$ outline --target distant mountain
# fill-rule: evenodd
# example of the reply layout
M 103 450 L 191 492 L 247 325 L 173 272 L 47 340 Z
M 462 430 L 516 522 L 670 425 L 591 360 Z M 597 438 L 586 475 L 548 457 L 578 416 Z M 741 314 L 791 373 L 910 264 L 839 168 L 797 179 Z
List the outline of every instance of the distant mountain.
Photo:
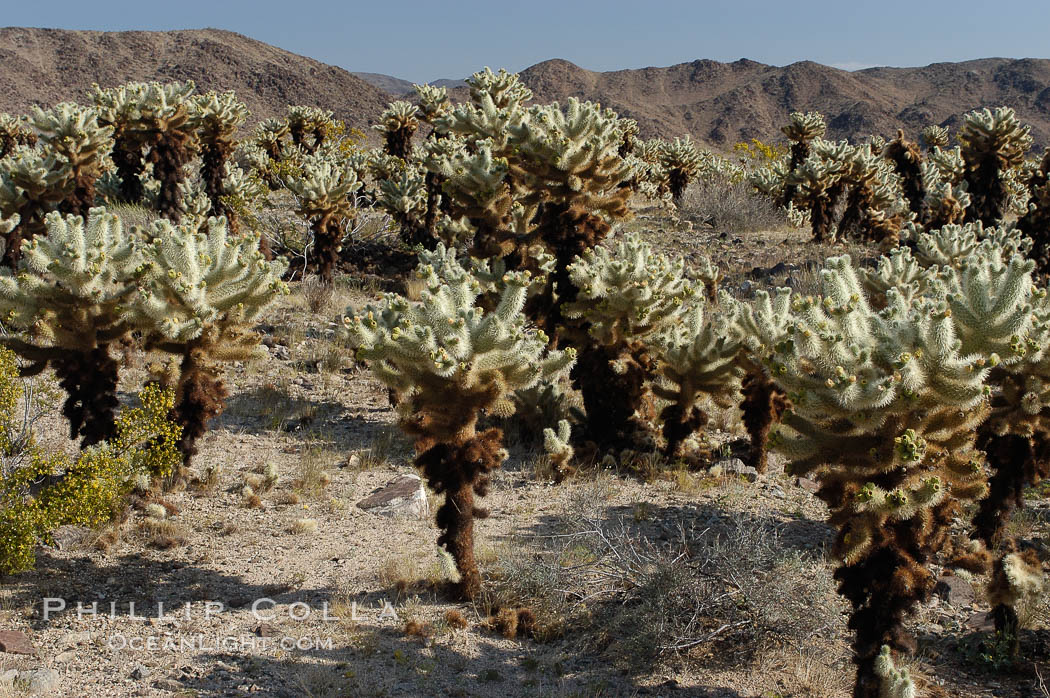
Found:
M 74 31 L 24 28 L 0 28 L 0 111 L 25 113 L 31 104 L 49 105 L 68 100 L 86 103 L 91 83 L 112 86 L 129 81 L 153 81 L 194 80 L 199 91 L 232 90 L 251 108 L 251 121 L 284 114 L 288 104 L 313 105 L 333 110 L 336 116 L 359 128 L 375 122 L 391 96 L 346 71 L 231 32 L 213 29 L 158 32 L 131 31 L 125 32 Z
M 643 135 L 669 137 L 689 133 L 697 140 L 724 148 L 751 138 L 776 140 L 791 111 L 822 111 L 828 123 L 828 138 L 857 140 L 873 133 L 891 136 L 901 127 L 914 139 L 925 125 L 934 124 L 956 127 L 964 113 L 984 106 L 993 107 L 1003 105 L 1014 107 L 1021 119 L 1030 125 L 1038 147 L 1050 145 L 1050 60 L 989 58 L 956 63 L 939 63 L 917 68 L 872 68 L 856 71 L 842 70 L 807 61 L 776 67 L 744 59 L 731 63 L 701 60 L 668 67 L 599 72 L 589 71 L 564 60 L 552 59 L 523 70 L 520 78 L 533 90 L 535 102 L 564 101 L 571 96 L 598 101 L 638 121 Z
M 398 96 L 407 94 L 413 92 L 413 83 L 410 81 L 383 74 L 363 72 L 354 72 L 350 74 L 391 95 Z
M 354 72 L 353 74 L 377 88 L 395 96 L 402 96 L 414 93 L 413 82 L 384 74 L 360 72 Z M 454 88 L 465 87 L 467 83 L 463 80 L 441 79 L 428 83 L 438 87 Z
M 806 61 L 778 67 L 743 59 L 730 63 L 702 60 L 666 67 L 594 72 L 560 59 L 544 61 L 521 72 L 522 80 L 534 91 L 534 102 L 563 101 L 572 96 L 598 101 L 638 121 L 644 137 L 687 135 L 722 150 L 749 138 L 776 140 L 791 111 L 819 110 L 826 116 L 829 138 L 858 140 L 872 133 L 892 136 L 899 127 L 915 138 L 928 123 L 956 127 L 964 113 L 983 106 L 1011 105 L 1031 128 L 1038 147 L 1050 145 L 1050 60 L 988 58 L 957 63 L 939 63 L 917 68 L 871 68 L 851 72 Z M 25 112 L 31 104 L 50 105 L 63 100 L 86 101 L 91 82 L 109 86 L 132 80 L 194 80 L 200 90 L 235 90 L 253 112 L 252 120 L 283 114 L 288 103 L 324 106 L 352 125 L 362 127 L 375 122 L 388 102 L 411 93 L 411 82 L 376 73 L 351 73 L 231 32 L 210 29 L 163 32 L 109 32 L 0 28 L 0 111 Z M 455 100 L 467 98 L 463 80 L 438 80 L 432 84 L 448 86 Z

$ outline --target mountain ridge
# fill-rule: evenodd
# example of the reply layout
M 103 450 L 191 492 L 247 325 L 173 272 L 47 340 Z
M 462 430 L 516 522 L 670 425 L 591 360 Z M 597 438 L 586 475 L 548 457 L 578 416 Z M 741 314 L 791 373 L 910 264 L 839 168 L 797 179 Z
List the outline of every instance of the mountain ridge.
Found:
M 859 140 L 874 132 L 890 138 L 901 127 L 913 139 L 928 123 L 957 127 L 963 114 L 979 107 L 1012 106 L 1030 127 L 1037 146 L 1050 145 L 1050 58 L 985 58 L 959 62 L 938 62 L 917 68 L 875 67 L 849 71 L 805 60 L 778 67 L 743 58 L 728 63 L 703 58 L 670 66 L 592 72 L 564 59 L 552 58 L 522 70 L 521 80 L 533 90 L 535 102 L 564 101 L 571 97 L 594 100 L 638 121 L 642 136 L 671 138 L 688 134 L 701 143 L 724 150 L 752 138 L 775 142 L 791 111 L 821 111 L 826 117 L 829 138 Z M 63 100 L 86 101 L 91 82 L 113 85 L 132 80 L 195 80 L 199 90 L 235 90 L 252 111 L 252 121 L 283 114 L 287 104 L 308 104 L 333 110 L 336 116 L 361 129 L 376 122 L 387 102 L 403 97 L 411 82 L 376 73 L 352 73 L 224 29 L 104 32 L 9 27 L 0 29 L 0 111 L 25 113 L 31 104 L 49 106 Z M 458 80 L 439 80 L 431 83 L 449 85 L 453 99 L 466 100 L 467 91 Z M 383 90 L 361 77 L 388 85 Z

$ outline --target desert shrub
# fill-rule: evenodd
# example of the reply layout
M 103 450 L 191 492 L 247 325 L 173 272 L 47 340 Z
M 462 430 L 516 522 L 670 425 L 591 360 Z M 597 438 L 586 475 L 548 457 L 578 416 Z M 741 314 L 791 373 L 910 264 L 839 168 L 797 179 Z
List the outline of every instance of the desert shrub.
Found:
M 600 652 L 621 669 L 634 673 L 650 672 L 654 664 L 697 648 L 712 649 L 726 661 L 731 657 L 749 659 L 774 646 L 804 647 L 813 637 L 844 629 L 841 601 L 836 598 L 830 569 L 820 553 L 801 552 L 786 546 L 783 532 L 777 524 L 737 515 L 723 516 L 717 524 L 699 530 L 681 526 L 671 542 L 658 544 L 633 528 L 626 520 L 606 520 L 589 506 L 580 511 L 569 508 L 556 535 L 509 546 L 486 572 L 488 583 L 482 600 L 485 613 L 502 608 L 528 608 L 538 640 L 567 636 Z
M 35 546 L 50 541 L 52 532 L 61 525 L 95 526 L 112 516 L 114 505 L 133 489 L 136 477 L 154 478 L 168 475 L 180 459 L 176 444 L 181 429 L 167 418 L 174 399 L 172 392 L 148 385 L 140 395 L 141 406 L 122 410 L 116 424 L 116 433 L 112 439 L 86 449 L 73 459 L 61 452 L 44 449 L 33 440 L 31 425 L 25 422 L 25 416 L 33 413 L 34 390 L 30 384 L 19 378 L 15 355 L 7 349 L 0 349 L 0 575 L 32 568 L 35 561 Z
M 822 557 L 785 548 L 781 532 L 772 524 L 742 517 L 723 520 L 723 526 L 697 531 L 683 530 L 677 542 L 662 549 L 629 533 L 622 525 L 601 535 L 607 556 L 619 551 L 623 590 L 616 600 L 597 611 L 591 637 L 616 664 L 631 671 L 650 670 L 652 663 L 705 645 L 724 660 L 749 658 L 773 645 L 786 644 L 801 649 L 817 634 L 826 634 L 829 628 L 844 629 L 841 603 L 836 598 L 830 570 Z
M 679 208 L 682 218 L 732 233 L 772 230 L 782 228 L 789 224 L 785 210 L 769 197 L 755 192 L 753 187 L 745 182 L 736 182 L 718 176 L 693 182 L 686 190 Z

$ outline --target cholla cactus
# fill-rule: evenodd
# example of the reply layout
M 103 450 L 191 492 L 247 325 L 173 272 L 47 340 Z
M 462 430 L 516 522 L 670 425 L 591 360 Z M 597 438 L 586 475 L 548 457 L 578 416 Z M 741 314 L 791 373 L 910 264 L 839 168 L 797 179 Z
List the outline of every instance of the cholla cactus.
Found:
M 992 572 L 990 595 L 993 607 L 992 614 L 998 632 L 1012 643 L 1010 649 L 1016 654 L 1018 625 L 1017 602 L 1030 585 L 1028 579 L 1042 584 L 1039 558 L 1025 560 L 1007 533 L 1013 512 L 1025 506 L 1024 491 L 1050 476 L 1050 460 L 1045 456 L 1050 450 L 1050 355 L 1047 350 L 1050 340 L 1050 300 L 1045 289 L 1030 286 L 1027 290 L 1032 307 L 1030 327 L 1013 319 L 1016 330 L 1003 354 L 1008 358 L 992 369 L 992 380 L 996 388 L 991 400 L 992 412 L 978 432 L 978 445 L 985 451 L 991 471 L 988 497 L 982 500 L 973 521 L 973 538 L 982 543 L 984 550 L 974 557 L 975 571 Z M 1002 265 L 1001 248 L 986 239 L 980 252 L 985 256 L 998 255 Z M 1000 558 L 990 567 L 990 551 L 1003 550 Z
M 6 325 L 21 331 L 21 335 L 4 337 L 4 343 L 33 364 L 26 372 L 32 373 L 52 365 L 67 396 L 63 410 L 70 424 L 70 438 L 82 438 L 83 445 L 91 445 L 114 436 L 119 364 L 110 356 L 109 346 L 129 331 L 128 309 L 142 273 L 143 256 L 140 243 L 134 235 L 125 232 L 118 217 L 101 208 L 91 209 L 87 219 L 53 212 L 46 217 L 46 234 L 38 235 L 24 246 L 17 273 L 0 267 L 0 309 Z
M 638 142 L 638 137 L 640 132 L 638 124 L 634 119 L 626 118 L 619 119 L 619 129 L 622 135 L 622 141 L 618 151 L 621 156 L 625 158 L 633 153 Z
M 572 471 L 570 463 L 574 455 L 574 450 L 571 444 L 571 426 L 568 420 L 562 419 L 557 423 L 557 430 L 550 428 L 545 428 L 543 433 L 544 437 L 544 449 L 553 467 L 556 479 L 560 481 Z
M 892 162 L 897 173 L 900 178 L 905 198 L 908 202 L 910 210 L 920 221 L 926 219 L 926 212 L 924 207 L 926 195 L 924 187 L 923 170 L 923 156 L 918 144 L 905 138 L 903 130 L 898 129 L 896 138 L 887 145 L 883 151 L 883 156 Z
M 661 150 L 660 163 L 667 174 L 669 190 L 676 205 L 680 206 L 686 189 L 690 183 L 699 176 L 704 160 L 704 156 L 696 147 L 688 135 L 683 139 L 676 138 L 673 142 L 664 143 Z
M 72 192 L 72 182 L 67 163 L 54 153 L 43 154 L 35 149 L 22 148 L 0 161 L 0 216 L 11 218 L 17 216 L 19 222 L 6 233 L 3 255 L 3 263 L 10 268 L 16 268 L 23 242 L 46 230 L 44 220 L 47 214 L 55 210 Z
M 885 248 L 897 247 L 903 220 L 894 181 L 889 162 L 872 154 L 869 146 L 851 148 L 845 160 L 841 181 L 849 187 L 846 207 L 838 226 L 840 239 L 854 237 L 876 243 Z
M 834 199 L 833 198 L 845 166 L 844 160 L 836 157 L 825 157 L 819 152 L 814 152 L 788 174 L 784 190 L 791 189 L 793 202 L 800 204 L 809 210 L 814 242 L 824 242 L 832 240 Z M 823 142 L 817 142 L 821 147 Z
M 95 183 L 109 165 L 108 156 L 113 146 L 113 127 L 99 125 L 95 110 L 70 103 L 62 103 L 47 111 L 35 107 L 32 114 L 32 121 L 48 151 L 55 154 L 72 181 L 70 194 L 60 207 L 63 212 L 84 216 L 95 204 Z
M 826 126 L 823 116 L 817 112 L 792 112 L 789 118 L 789 123 L 780 129 L 791 142 L 791 156 L 788 168 L 788 172 L 793 172 L 803 164 L 810 156 L 810 144 L 814 139 L 824 137 Z M 794 201 L 795 189 L 789 181 L 783 189 L 783 203 L 786 207 Z
M 771 428 L 781 420 L 790 403 L 785 392 L 772 378 L 763 360 L 769 356 L 773 346 L 781 341 L 787 334 L 791 320 L 790 307 L 791 293 L 789 288 L 778 288 L 774 296 L 763 290 L 758 290 L 751 302 L 734 301 L 732 309 L 736 334 L 744 346 L 737 358 L 745 373 L 740 382 L 742 421 L 750 436 L 750 450 L 746 463 L 762 474 L 768 469 L 768 443 Z
M 934 145 L 926 154 L 926 160 L 921 163 L 922 181 L 922 190 L 924 194 L 923 211 L 926 219 L 919 221 L 931 230 L 946 225 L 963 223 L 971 202 L 965 177 L 965 164 L 959 146 L 946 150 Z
M 419 109 L 408 101 L 396 101 L 389 104 L 387 108 L 380 117 L 380 123 L 372 127 L 384 135 L 387 154 L 407 161 L 411 153 L 411 145 L 412 137 L 418 128 L 419 124 Z
M 145 168 L 142 136 L 138 127 L 139 105 L 144 96 L 146 85 L 142 83 L 130 83 L 114 88 L 103 90 L 96 84 L 92 86 L 92 98 L 97 111 L 98 124 L 113 127 L 114 144 L 111 155 L 120 183 L 120 199 L 129 203 L 138 203 L 143 199 L 144 193 L 142 178 Z
M 176 222 L 181 216 L 179 185 L 187 178 L 184 169 L 197 148 L 195 125 L 192 119 L 190 97 L 196 88 L 192 80 L 184 83 L 133 83 L 111 90 L 102 90 L 95 84 L 94 95 L 99 123 L 113 126 L 115 141 L 113 156 L 128 201 L 141 202 L 144 193 L 139 179 L 147 162 L 153 165 L 153 176 L 160 184 L 156 199 L 157 211 Z M 141 159 L 142 148 L 146 148 L 145 162 Z
M 1028 549 L 1023 552 L 1018 551 L 1014 542 L 1010 540 L 1005 553 L 996 562 L 992 568 L 992 577 L 989 587 L 989 600 L 993 608 L 991 614 L 994 621 L 998 637 L 1007 644 L 1007 651 L 1011 657 L 1017 657 L 1020 650 L 1020 620 L 1016 609 L 1026 600 L 1037 600 L 1044 592 L 1046 582 L 1041 560 L 1034 550 Z
M 880 681 L 880 686 L 877 698 L 916 698 L 917 694 L 914 683 L 911 678 L 910 673 L 907 669 L 898 670 L 895 665 L 889 645 L 883 645 L 876 659 L 874 670 Z
M 693 301 L 674 325 L 656 337 L 654 343 L 660 363 L 660 373 L 666 382 L 654 385 L 653 393 L 670 402 L 660 413 L 667 456 L 673 458 L 682 455 L 681 446 L 692 434 L 708 422 L 708 416 L 699 401 L 705 395 L 716 407 L 729 408 L 738 400 L 741 376 L 744 372 L 738 358 L 742 348 L 743 336 L 733 318 L 732 312 L 706 312 L 701 302 Z
M 416 92 L 418 101 L 419 118 L 426 123 L 433 125 L 436 120 L 446 115 L 451 108 L 451 104 L 446 87 L 437 87 L 429 85 L 418 85 L 412 85 Z
M 236 212 L 222 201 L 226 188 L 224 181 L 228 177 L 227 166 L 234 150 L 236 133 L 249 114 L 247 106 L 238 100 L 233 92 L 218 93 L 210 92 L 192 99 L 192 117 L 200 143 L 201 157 L 201 178 L 204 184 L 204 190 L 210 202 L 209 216 L 226 216 L 232 232 L 237 232 Z
M 224 218 L 210 218 L 202 231 L 188 224 L 176 226 L 166 220 L 158 220 L 148 232 L 151 241 L 146 252 L 149 265 L 133 309 L 133 323 L 147 334 L 145 346 L 178 356 L 181 362 L 175 385 L 176 399 L 173 417 L 183 429 L 179 444 L 186 468 L 196 451 L 196 441 L 205 433 L 209 419 L 221 413 L 226 392 L 221 379 L 221 362 L 243 361 L 260 355 L 259 336 L 250 329 L 277 295 L 289 292 L 281 278 L 288 265 L 284 260 L 265 261 L 260 250 L 257 235 L 230 236 Z
M 897 652 L 910 646 L 902 627 L 903 616 L 931 593 L 934 581 L 926 563 L 944 544 L 957 503 L 980 498 L 986 492 L 979 453 L 974 446 L 974 432 L 987 413 L 987 372 L 1010 346 L 1013 333 L 1024 331 L 1032 265 L 1017 255 L 1004 264 L 995 254 L 977 255 L 957 271 L 948 268 L 933 293 L 909 299 L 895 288 L 888 289 L 885 309 L 873 311 L 848 257 L 830 258 L 822 275 L 825 298 L 795 298 L 786 335 L 780 322 L 769 328 L 761 340 L 774 348 L 764 359 L 775 381 L 786 390 L 794 405 L 771 440 L 791 460 L 790 473 L 815 473 L 821 484 L 818 495 L 832 508 L 831 522 L 839 528 L 833 551 L 843 564 L 836 572 L 841 591 L 855 607 L 849 626 L 856 632 L 857 696 L 878 696 L 881 680 L 874 668 L 882 644 Z
M 291 137 L 294 145 L 308 154 L 315 152 L 331 133 L 335 125 L 332 119 L 333 112 L 316 107 L 304 106 L 289 106 L 287 112 L 287 131 Z
M 427 210 L 427 192 L 424 174 L 419 169 L 412 167 L 405 167 L 398 176 L 380 181 L 377 205 L 389 212 L 400 225 L 402 238 L 409 244 L 422 244 L 425 248 L 434 246 L 427 232 L 425 218 Z
M 24 117 L 11 115 L 6 113 L 0 113 L 0 158 L 8 157 L 18 146 L 34 146 L 37 141 L 37 137 L 26 123 Z
M 449 197 L 448 208 L 451 218 L 465 217 L 475 229 L 472 254 L 479 257 L 506 257 L 511 268 L 537 270 L 536 251 L 547 252 L 555 258 L 555 268 L 538 300 L 530 303 L 530 314 L 552 333 L 561 321 L 558 307 L 574 289 L 565 270 L 575 257 L 600 242 L 611 230 L 611 222 L 627 218 L 630 190 L 620 186 L 630 175 L 630 168 L 617 151 L 622 140 L 616 115 L 596 104 L 570 99 L 564 111 L 557 103 L 525 109 L 521 103 L 532 94 L 512 75 L 488 71 L 476 74 L 471 81 L 475 103 L 460 105 L 437 123 L 437 128 L 455 136 L 431 144 L 427 168 L 447 178 L 442 191 Z
M 297 211 L 310 222 L 313 235 L 313 246 L 311 264 L 326 282 L 331 281 L 334 268 L 338 260 L 342 242 L 348 225 L 358 215 L 353 196 L 362 186 L 354 170 L 345 164 L 319 154 L 304 158 L 300 172 L 291 174 L 286 181 L 287 188 L 298 198 Z
M 636 414 L 643 407 L 654 367 L 646 339 L 679 322 L 687 300 L 696 294 L 695 288 L 684 275 L 684 264 L 655 253 L 638 235 L 625 236 L 611 248 L 597 247 L 587 251 L 568 267 L 570 279 L 577 289 L 575 300 L 563 307 L 564 317 L 582 320 L 588 331 L 590 341 L 576 341 L 580 354 L 573 374 L 580 386 L 587 415 L 588 437 L 603 445 L 630 443 L 635 432 L 646 427 L 644 416 L 639 424 Z
M 1039 274 L 1045 278 L 1050 274 L 1050 147 L 1044 153 L 1038 167 L 1031 173 L 1027 184 L 1030 195 L 1029 211 L 1018 220 L 1017 228 L 1034 240 L 1033 258 L 1037 264 Z
M 287 120 L 278 118 L 269 118 L 262 121 L 256 126 L 253 136 L 253 141 L 269 155 L 272 160 L 280 159 L 284 136 L 289 134 L 289 126 Z
M 927 150 L 931 150 L 936 147 L 939 148 L 947 148 L 949 140 L 949 133 L 947 128 L 937 125 L 929 125 L 924 127 L 921 133 L 921 139 Z
M 971 199 L 967 220 L 979 220 L 986 225 L 994 225 L 1000 221 L 1007 210 L 1009 194 L 1006 183 L 1009 171 L 1018 168 L 1023 164 L 1025 155 L 1032 143 L 1029 126 L 1020 124 L 1013 109 L 1006 107 L 999 107 L 993 112 L 986 108 L 967 114 L 957 136 L 966 168 L 965 177 Z
M 417 464 L 434 490 L 446 497 L 436 516 L 443 531 L 437 542 L 453 555 L 461 577 L 457 589 L 464 598 L 475 598 L 482 581 L 473 555 L 473 520 L 485 513 L 475 506 L 475 495 L 485 495 L 490 472 L 505 458 L 499 428 L 477 431 L 477 422 L 483 412 L 504 417 L 513 411 L 513 391 L 534 385 L 550 367 L 563 368 L 573 361 L 574 352 L 548 352 L 546 335 L 527 326 L 522 312 L 530 277 L 523 273 L 506 274 L 496 307 L 487 313 L 475 304 L 483 287 L 455 261 L 454 252 L 438 246 L 437 254 L 446 258 L 436 270 L 433 265 L 421 266 L 416 274 L 427 285 L 418 304 L 399 296 L 387 297 L 383 306 L 348 311 L 343 324 L 359 358 L 368 362 L 375 376 L 398 394 L 402 428 L 416 438 Z
M 485 104 L 490 101 L 497 109 L 506 109 L 512 105 L 525 103 L 531 99 L 532 93 L 520 80 L 518 75 L 510 73 L 504 69 L 500 69 L 498 73 L 494 73 L 487 66 L 481 71 L 474 74 L 466 80 L 470 91 L 471 100 L 476 104 Z
M 753 171 L 748 178 L 748 181 L 754 189 L 776 201 L 783 201 L 785 194 L 785 184 L 789 171 L 786 164 L 782 161 L 777 161 Z

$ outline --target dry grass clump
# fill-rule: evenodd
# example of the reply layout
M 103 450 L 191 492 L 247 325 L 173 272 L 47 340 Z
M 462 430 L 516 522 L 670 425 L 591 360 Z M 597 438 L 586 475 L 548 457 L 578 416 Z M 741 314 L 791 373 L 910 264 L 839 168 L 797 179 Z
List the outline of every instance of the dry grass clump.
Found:
M 327 316 L 331 309 L 334 296 L 334 286 L 333 282 L 327 282 L 317 275 L 308 275 L 298 284 L 298 292 L 302 297 L 306 307 L 314 314 Z
M 748 660 L 773 647 L 805 648 L 817 637 L 833 636 L 845 630 L 841 601 L 836 595 L 830 569 L 823 557 L 790 549 L 778 524 L 737 515 L 721 515 L 721 520 L 698 530 L 682 522 L 670 542 L 656 542 L 640 532 L 644 525 L 626 519 L 608 520 L 585 513 L 571 514 L 563 521 L 564 531 L 552 536 L 530 539 L 510 548 L 486 571 L 488 581 L 480 606 L 486 618 L 485 626 L 509 637 L 525 633 L 543 641 L 571 634 L 627 672 L 648 672 L 659 661 L 690 653 L 715 655 L 724 661 Z M 648 519 L 666 530 L 667 514 L 655 511 Z
M 303 519 L 298 519 L 289 525 L 289 532 L 298 535 L 305 535 L 317 533 L 319 526 L 316 519 L 302 518 Z
M 722 177 L 715 177 L 710 179 L 696 181 L 687 188 L 679 209 L 681 217 L 697 224 L 703 224 L 731 234 L 778 229 L 788 226 L 789 222 L 783 208 L 767 196 L 756 193 L 746 181 L 734 182 Z
M 309 447 L 303 451 L 299 464 L 299 474 L 294 483 L 294 489 L 302 495 L 311 498 L 319 498 L 331 482 L 331 477 L 328 472 L 328 465 L 334 461 L 334 456 L 329 450 L 318 447 Z
M 156 518 L 152 516 L 147 516 L 139 521 L 138 530 L 145 538 L 147 545 L 159 549 L 169 549 L 185 545 L 188 540 L 188 532 L 181 524 L 166 518 Z
M 469 624 L 467 619 L 459 609 L 449 609 L 445 614 L 444 619 L 447 626 L 454 630 L 459 630 L 467 628 Z

